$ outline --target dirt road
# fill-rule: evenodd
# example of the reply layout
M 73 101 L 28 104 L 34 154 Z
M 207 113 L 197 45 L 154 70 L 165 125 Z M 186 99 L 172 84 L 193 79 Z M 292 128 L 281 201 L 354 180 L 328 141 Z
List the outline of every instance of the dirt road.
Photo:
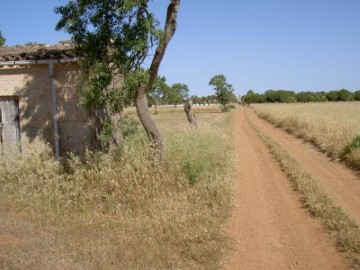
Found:
M 251 109 L 247 113 L 250 121 L 254 122 L 258 127 L 275 141 L 291 155 L 301 166 L 306 172 L 308 172 L 324 191 L 334 199 L 336 203 L 360 225 L 360 174 L 349 169 L 339 163 L 331 161 L 329 157 L 320 152 L 311 145 L 287 133 L 281 129 L 275 127 L 271 124 L 257 116 Z
M 238 269 L 251 270 L 312 269 L 317 270 L 350 269 L 350 265 L 343 254 L 337 251 L 333 242 L 323 230 L 319 221 L 313 218 L 302 208 L 297 195 L 292 189 L 287 178 L 273 159 L 267 148 L 258 137 L 256 133 L 246 120 L 244 114 L 244 107 L 238 111 L 234 121 L 235 140 L 238 166 L 236 189 L 235 209 L 228 225 L 228 231 L 236 243 L 236 248 L 226 264 L 225 269 L 233 270 Z M 252 115 L 251 121 L 258 121 L 254 115 Z

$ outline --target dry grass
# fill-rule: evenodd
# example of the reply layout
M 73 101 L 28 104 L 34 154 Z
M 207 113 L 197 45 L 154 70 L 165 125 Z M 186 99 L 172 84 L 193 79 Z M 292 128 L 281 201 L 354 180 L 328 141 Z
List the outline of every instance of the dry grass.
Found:
M 259 130 L 256 126 L 252 125 L 258 133 L 259 136 L 268 147 L 301 196 L 302 201 L 305 207 L 307 207 L 312 214 L 320 219 L 324 225 L 325 228 L 336 238 L 339 249 L 345 251 L 353 261 L 353 269 L 360 269 L 360 230 L 358 226 L 341 208 L 337 206 L 331 198 L 327 196 L 323 190 L 317 185 L 310 175 L 303 170 L 297 162 L 297 161 L 290 156 L 287 151 Z
M 313 143 L 319 147 L 330 156 L 335 159 L 340 158 L 345 161 L 350 165 L 356 168 L 360 169 L 360 148 L 355 149 L 351 152 L 345 153 L 346 146 L 350 144 L 356 135 L 360 135 L 360 123 L 359 119 L 360 111 L 360 102 L 342 102 L 340 103 L 318 103 L 296 104 L 260 104 L 252 105 L 256 112 L 262 117 L 276 125 L 304 139 Z
M 150 112 L 155 115 L 158 114 L 178 113 L 183 113 L 184 111 L 183 105 L 179 105 L 175 106 L 159 106 L 156 113 L 155 108 L 155 107 L 150 108 Z M 221 112 L 221 108 L 222 109 L 220 105 L 206 105 L 202 106 L 193 106 L 193 110 L 195 114 L 198 113 L 216 113 Z M 125 109 L 124 114 L 127 115 L 136 115 L 136 108 L 134 107 L 129 107 Z
M 127 144 L 120 156 L 109 154 L 88 154 L 84 160 L 74 157 L 63 165 L 52 159 L 50 153 L 42 151 L 28 155 L 0 161 L 0 269 L 218 269 L 223 255 L 227 248 L 227 239 L 222 230 L 222 224 L 228 215 L 231 196 L 231 182 L 228 173 L 231 163 L 231 155 L 229 141 L 229 122 L 230 114 L 212 114 L 204 113 L 199 116 L 200 128 L 195 130 L 189 127 L 184 113 L 161 113 L 155 116 L 165 137 L 167 164 L 163 169 L 156 169 L 151 161 L 146 137 L 142 131 L 135 131 L 127 137 Z

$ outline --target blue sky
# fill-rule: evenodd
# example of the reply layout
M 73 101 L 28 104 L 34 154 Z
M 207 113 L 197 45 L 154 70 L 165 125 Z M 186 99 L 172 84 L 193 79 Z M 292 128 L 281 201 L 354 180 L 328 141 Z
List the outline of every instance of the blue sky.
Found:
M 270 89 L 287 89 L 297 91 L 325 91 L 344 88 L 354 91 L 360 89 L 360 0 L 226 0 L 222 1 L 194 0 L 182 0 L 179 14 L 177 31 L 169 46 L 159 73 L 166 77 L 169 84 L 179 82 L 188 84 L 191 94 L 208 95 L 215 93 L 208 84 L 212 76 L 221 73 L 227 76 L 228 82 L 233 84 L 236 94 L 245 94 L 250 88 L 260 93 Z M 65 4 L 68 0 L 0 0 L 0 29 L 7 40 L 7 45 L 23 44 L 32 41 L 50 44 L 69 38 L 64 32 L 55 32 L 54 27 L 59 18 L 53 11 L 55 6 Z M 168 0 L 154 0 L 151 8 L 162 23 L 165 16 Z

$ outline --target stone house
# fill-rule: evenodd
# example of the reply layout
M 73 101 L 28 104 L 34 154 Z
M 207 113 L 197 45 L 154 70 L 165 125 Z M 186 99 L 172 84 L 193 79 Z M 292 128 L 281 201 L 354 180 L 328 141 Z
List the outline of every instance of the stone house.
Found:
M 74 50 L 71 44 L 63 42 L 53 46 L 35 44 L 26 46 L 0 47 L 0 133 L 1 149 L 3 153 L 11 149 L 20 147 L 23 151 L 43 143 L 50 144 L 57 156 L 70 152 L 81 154 L 91 146 L 92 134 L 92 127 L 89 115 L 79 104 L 77 96 L 77 90 L 79 86 L 81 73 L 79 62 L 82 55 Z

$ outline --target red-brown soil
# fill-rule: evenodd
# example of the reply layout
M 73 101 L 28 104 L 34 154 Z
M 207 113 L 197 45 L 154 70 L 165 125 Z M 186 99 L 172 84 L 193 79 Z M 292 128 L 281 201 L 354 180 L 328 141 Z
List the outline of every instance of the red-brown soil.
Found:
M 312 269 L 317 270 L 350 269 L 350 263 L 346 260 L 345 255 L 337 250 L 334 242 L 321 226 L 320 221 L 312 217 L 302 207 L 298 194 L 294 192 L 288 180 L 275 161 L 267 148 L 247 121 L 245 117 L 245 108 L 241 108 L 236 114 L 233 125 L 234 132 L 238 167 L 237 172 L 235 207 L 228 224 L 228 231 L 235 243 L 235 250 L 226 263 L 224 268 L 229 270 L 238 269 L 251 270 Z M 263 129 L 266 124 L 250 111 L 250 120 Z M 267 125 L 266 134 L 272 136 L 271 128 Z
M 360 174 L 344 166 L 343 164 L 333 161 L 323 153 L 320 152 L 309 143 L 307 143 L 286 132 L 279 128 L 274 127 L 273 125 L 257 116 L 253 111 L 249 110 L 248 115 L 250 121 L 254 121 L 258 127 L 275 141 L 293 157 L 307 173 L 309 173 L 312 177 L 325 192 L 327 194 L 335 200 L 336 204 L 342 208 L 348 215 L 360 225 Z

